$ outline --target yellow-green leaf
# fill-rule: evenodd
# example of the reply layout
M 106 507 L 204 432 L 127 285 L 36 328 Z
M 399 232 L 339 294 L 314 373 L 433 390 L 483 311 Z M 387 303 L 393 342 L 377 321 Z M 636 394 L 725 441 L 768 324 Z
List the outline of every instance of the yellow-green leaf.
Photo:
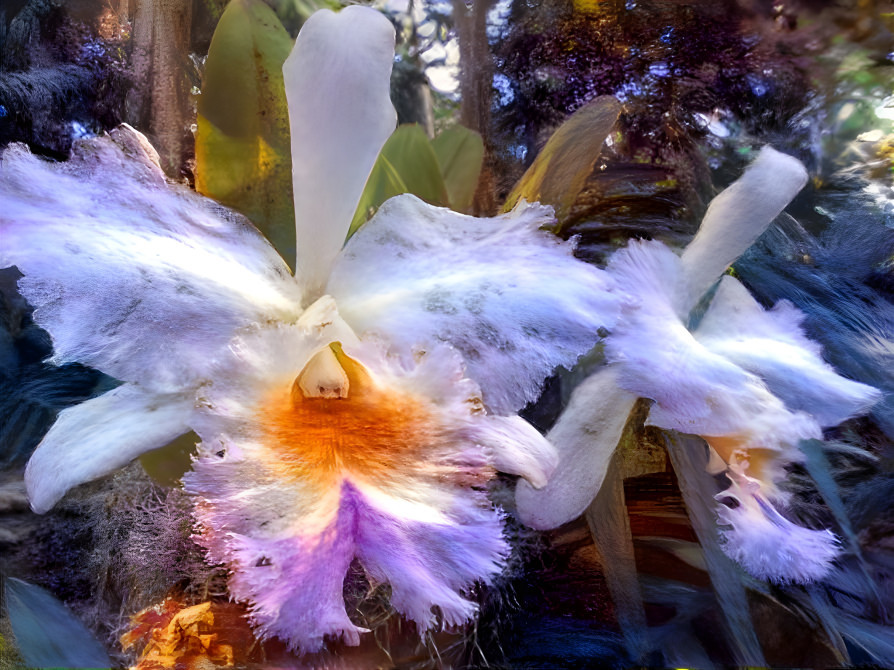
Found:
M 621 110 L 621 105 L 614 97 L 601 96 L 579 109 L 556 130 L 510 194 L 504 206 L 505 211 L 512 209 L 521 197 L 530 202 L 537 201 L 554 206 L 560 221 L 570 209 L 592 171 L 605 140 L 611 131 Z
M 155 481 L 164 486 L 177 486 L 182 477 L 191 467 L 193 457 L 196 451 L 196 446 L 201 440 L 195 432 L 189 432 L 175 439 L 165 446 L 142 454 L 139 458 L 140 462 L 144 469 Z
M 431 143 L 439 163 L 451 208 L 461 212 L 468 211 L 471 207 L 481 171 L 484 152 L 484 145 L 480 134 L 463 126 L 455 125 L 439 134 Z
M 373 215 L 377 208 L 389 198 L 405 193 L 410 193 L 434 205 L 444 206 L 448 204 L 447 192 L 436 155 L 426 134 L 420 126 L 407 124 L 398 127 L 384 145 L 368 179 L 348 233 L 348 238 Z
M 196 187 L 198 191 L 244 214 L 265 234 L 288 263 L 294 268 L 295 235 L 288 114 L 281 67 L 292 47 L 292 39 L 270 6 L 262 0 L 232 0 L 224 12 L 213 36 L 206 62 L 202 92 L 198 100 L 196 144 Z

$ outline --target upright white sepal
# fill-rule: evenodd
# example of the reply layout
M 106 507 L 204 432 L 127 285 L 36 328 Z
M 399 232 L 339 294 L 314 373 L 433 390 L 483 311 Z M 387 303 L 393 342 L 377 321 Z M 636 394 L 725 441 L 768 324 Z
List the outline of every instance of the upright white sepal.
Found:
M 687 292 L 692 308 L 702 295 L 735 260 L 750 247 L 805 185 L 808 177 L 805 167 L 796 159 L 765 146 L 742 176 L 712 200 L 697 234 L 682 254 L 683 273 L 686 278 Z
M 367 179 L 380 150 L 396 126 L 396 114 L 390 100 L 390 76 L 394 56 L 395 34 L 391 23 L 379 12 L 363 6 L 349 6 L 337 13 L 326 10 L 318 11 L 307 20 L 283 69 L 290 119 L 293 183 L 297 238 L 296 275 L 310 299 L 319 297 L 333 261 L 343 244 Z

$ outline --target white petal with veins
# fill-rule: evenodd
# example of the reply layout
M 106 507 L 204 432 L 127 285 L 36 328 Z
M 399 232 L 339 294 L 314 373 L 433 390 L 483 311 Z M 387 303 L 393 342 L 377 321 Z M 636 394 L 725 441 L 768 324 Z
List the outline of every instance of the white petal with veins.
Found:
M 272 318 L 294 319 L 299 313 L 297 288 L 281 258 L 252 225 L 227 216 L 218 205 L 183 188 L 169 187 L 141 145 L 142 136 L 123 126 L 107 136 L 76 143 L 70 162 L 52 163 L 33 156 L 23 146 L 13 145 L 3 153 L 0 165 L 0 266 L 17 265 L 25 276 L 18 283 L 23 294 L 36 309 L 34 319 L 52 335 L 56 363 L 79 361 L 125 381 L 135 381 L 164 393 L 187 388 L 203 376 L 238 327 Z
M 771 311 L 764 310 L 741 283 L 731 277 L 723 277 L 711 304 L 695 334 L 697 339 L 709 349 L 762 378 L 774 394 L 784 401 L 789 408 L 810 413 L 821 426 L 834 426 L 851 417 L 863 414 L 883 395 L 877 389 L 840 377 L 833 368 L 822 360 L 820 347 L 805 336 L 801 328 L 804 315 L 787 302 L 780 302 Z
M 627 310 L 628 315 L 606 340 L 606 359 L 618 366 L 618 384 L 629 392 L 655 401 L 648 422 L 660 427 L 703 436 L 738 436 L 742 448 L 753 447 L 780 448 L 782 444 L 797 444 L 798 440 L 820 436 L 819 427 L 808 415 L 789 411 L 766 387 L 760 379 L 704 346 L 685 327 L 678 316 L 675 287 L 681 284 L 681 263 L 674 253 L 660 242 L 634 241 L 613 256 L 608 268 L 621 290 L 640 297 L 640 306 Z
M 433 207 L 408 194 L 392 198 L 353 236 L 336 262 L 327 290 L 337 301 L 342 314 L 358 333 L 368 332 L 390 342 L 393 351 L 405 357 L 430 342 L 449 342 L 463 355 L 470 377 L 480 385 L 486 405 L 498 413 L 511 413 L 538 397 L 543 380 L 559 365 L 571 366 L 598 341 L 597 329 L 613 325 L 621 302 L 611 291 L 611 284 L 604 272 L 572 258 L 572 246 L 539 228 L 552 222 L 551 208 L 521 203 L 512 213 L 488 219 L 469 217 L 446 209 Z

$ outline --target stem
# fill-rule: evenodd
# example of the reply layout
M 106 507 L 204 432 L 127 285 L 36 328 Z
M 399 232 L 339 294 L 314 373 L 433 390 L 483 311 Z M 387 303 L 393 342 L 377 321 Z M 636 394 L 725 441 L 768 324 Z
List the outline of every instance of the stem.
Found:
M 707 456 L 704 442 L 700 438 L 667 432 L 666 445 L 692 525 L 704 553 L 707 570 L 729 633 L 736 665 L 761 666 L 767 665 L 751 619 L 748 597 L 739 568 L 725 555 L 720 547 L 713 508 L 716 503 L 714 499 L 714 481 L 706 474 Z
M 604 576 L 615 606 L 615 614 L 631 658 L 638 662 L 644 661 L 650 649 L 648 629 L 640 586 L 638 579 L 631 528 L 627 511 L 623 483 L 620 470 L 620 457 L 617 452 L 613 456 L 598 494 L 585 513 L 594 542 L 600 554 Z

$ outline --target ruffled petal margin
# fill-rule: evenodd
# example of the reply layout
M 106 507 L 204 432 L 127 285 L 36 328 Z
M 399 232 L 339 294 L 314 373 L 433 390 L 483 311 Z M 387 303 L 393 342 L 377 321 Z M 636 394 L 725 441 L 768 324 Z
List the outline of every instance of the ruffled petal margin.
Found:
M 486 487 L 494 472 L 495 461 L 536 478 L 550 467 L 531 465 L 540 457 L 553 457 L 552 448 L 517 425 L 493 425 L 483 410 L 476 386 L 463 376 L 460 357 L 448 346 L 414 354 L 409 364 L 388 355 L 378 343 L 359 341 L 332 350 L 347 379 L 342 396 L 301 395 L 291 380 L 301 377 L 302 357 L 275 356 L 280 363 L 277 376 L 269 375 L 269 356 L 255 356 L 250 352 L 305 349 L 304 361 L 318 342 L 299 342 L 315 333 L 282 326 L 253 333 L 258 340 L 250 347 L 234 346 L 234 356 L 243 362 L 243 383 L 210 396 L 197 430 L 203 439 L 193 471 L 184 475 L 184 485 L 195 497 L 195 514 L 202 530 L 197 537 L 211 559 L 231 566 L 230 591 L 236 599 L 247 601 L 260 635 L 279 637 L 303 653 L 321 649 L 327 637 L 357 645 L 361 631 L 346 615 L 342 584 L 349 567 L 356 558 L 372 584 L 389 583 L 393 606 L 416 624 L 420 634 L 439 623 L 457 626 L 474 616 L 477 606 L 467 595 L 477 582 L 488 584 L 501 569 L 509 548 L 502 535 L 502 515 L 488 500 Z M 524 444 L 500 452 L 507 433 L 525 436 Z
M 864 414 L 881 398 L 882 393 L 874 388 L 842 377 L 822 359 L 819 345 L 807 338 L 800 326 L 805 316 L 788 302 L 780 302 L 771 310 L 764 310 L 741 283 L 732 277 L 723 278 L 713 299 L 694 336 L 708 349 L 761 378 L 775 395 L 784 401 L 788 408 L 808 412 L 823 427 L 834 426 L 850 418 Z
M 56 363 L 79 361 L 120 379 L 162 392 L 177 392 L 206 376 L 209 364 L 222 351 L 238 326 L 271 318 L 294 319 L 298 310 L 298 291 L 285 263 L 254 227 L 185 188 L 168 186 L 145 137 L 125 125 L 105 136 L 75 143 L 70 161 L 55 164 L 31 155 L 25 146 L 12 145 L 3 153 L 0 165 L 0 267 L 16 265 L 25 276 L 18 283 L 23 294 L 36 309 L 34 317 L 52 335 Z
M 831 569 L 834 561 L 841 552 L 840 543 L 834 534 L 827 530 L 814 530 L 802 527 L 783 517 L 764 494 L 760 482 L 746 475 L 734 464 L 727 473 L 732 485 L 715 497 L 720 503 L 717 509 L 718 522 L 726 527 L 721 529 L 722 547 L 725 553 L 756 578 L 781 583 L 808 583 L 822 579 Z
M 680 260 L 666 245 L 656 241 L 634 241 L 613 256 L 608 267 L 620 289 L 640 298 L 640 304 L 633 308 L 606 340 L 606 358 L 618 367 L 618 385 L 629 392 L 655 401 L 648 422 L 659 427 L 702 436 L 731 438 L 741 449 L 754 448 L 780 449 L 784 445 L 796 445 L 800 439 L 817 438 L 821 435 L 818 424 L 806 413 L 790 411 L 765 385 L 762 380 L 709 349 L 693 337 L 678 316 L 675 287 L 680 285 L 683 276 Z
M 374 334 L 391 343 L 392 351 L 406 357 L 414 349 L 441 341 L 448 342 L 463 355 L 469 376 L 479 384 L 487 407 L 499 414 L 511 414 L 538 397 L 543 380 L 559 365 L 569 367 L 596 344 L 600 327 L 611 327 L 617 318 L 620 304 L 605 273 L 574 258 L 572 245 L 539 228 L 553 221 L 551 208 L 523 203 L 507 215 L 481 219 L 434 207 L 406 194 L 391 199 L 351 238 L 335 265 L 327 291 L 337 299 L 342 315 L 357 331 Z

